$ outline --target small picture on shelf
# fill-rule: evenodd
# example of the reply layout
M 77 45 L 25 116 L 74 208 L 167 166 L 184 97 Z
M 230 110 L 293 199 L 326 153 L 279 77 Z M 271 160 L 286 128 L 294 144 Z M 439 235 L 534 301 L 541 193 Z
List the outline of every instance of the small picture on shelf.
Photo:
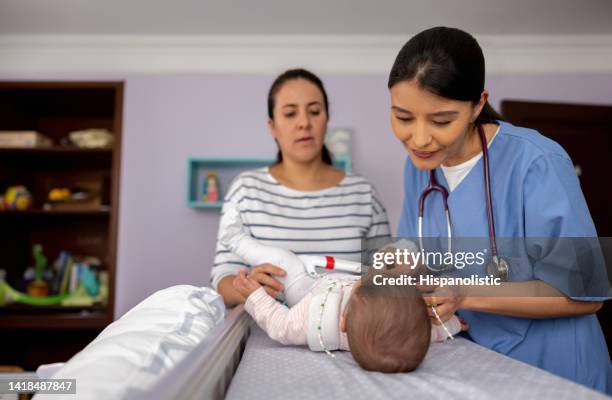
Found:
M 346 128 L 329 128 L 326 134 L 325 143 L 334 158 L 343 157 L 350 157 L 351 153 L 351 138 L 352 134 L 350 129 Z
M 214 209 L 222 207 L 224 199 L 234 179 L 243 172 L 268 167 L 276 162 L 274 158 L 238 157 L 193 157 L 188 159 L 187 202 L 188 207 L 200 209 Z M 341 152 L 338 156 L 334 155 L 332 160 L 335 167 L 350 173 L 351 167 L 350 157 Z M 350 139 L 350 135 L 346 133 L 340 136 L 344 139 Z M 344 150 L 349 151 L 350 144 L 345 142 Z
M 200 197 L 202 201 L 206 202 L 215 203 L 220 200 L 220 193 L 219 180 L 217 174 L 213 171 L 208 171 L 208 172 L 202 181 L 201 189 L 202 187 L 202 193 Z

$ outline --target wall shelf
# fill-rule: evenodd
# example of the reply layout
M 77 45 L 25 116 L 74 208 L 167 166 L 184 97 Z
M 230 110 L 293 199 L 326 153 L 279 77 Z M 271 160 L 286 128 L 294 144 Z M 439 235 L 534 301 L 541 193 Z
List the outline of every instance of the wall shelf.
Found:
M 205 180 L 209 171 L 215 172 L 219 180 L 220 192 L 219 198 L 222 199 L 225 195 L 232 181 L 236 176 L 245 171 L 256 169 L 271 165 L 276 161 L 271 158 L 251 158 L 229 157 L 194 157 L 188 159 L 187 184 L 187 203 L 188 207 L 200 209 L 218 209 L 222 207 L 224 201 L 208 202 L 201 200 Z M 334 166 L 337 168 L 346 172 L 350 172 L 351 168 L 351 161 L 349 157 L 334 157 Z

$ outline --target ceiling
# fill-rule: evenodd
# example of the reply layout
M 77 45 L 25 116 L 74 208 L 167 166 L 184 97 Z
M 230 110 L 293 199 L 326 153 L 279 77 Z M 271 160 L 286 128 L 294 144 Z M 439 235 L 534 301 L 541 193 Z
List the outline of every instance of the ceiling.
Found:
M 0 0 L 0 34 L 263 34 L 331 34 L 335 35 L 354 34 L 401 34 L 414 33 L 432 26 L 443 25 L 458 27 L 477 35 L 551 35 L 612 34 L 612 0 L 430 0 L 426 1 L 378 0 L 310 0 L 306 1 L 276 0 L 230 0 L 220 1 L 188 0 Z

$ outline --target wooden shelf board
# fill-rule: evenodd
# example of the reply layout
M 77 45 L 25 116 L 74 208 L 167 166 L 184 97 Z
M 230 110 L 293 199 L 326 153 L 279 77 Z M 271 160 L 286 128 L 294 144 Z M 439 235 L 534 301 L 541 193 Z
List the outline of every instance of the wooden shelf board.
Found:
M 15 217 L 42 216 L 56 215 L 63 216 L 69 216 L 73 215 L 78 216 L 108 216 L 110 213 L 110 209 L 106 208 L 100 208 L 98 209 L 84 209 L 62 210 L 25 210 L 27 211 L 10 210 L 0 211 L 0 216 Z
M 0 154 L 12 153 L 21 154 L 55 154 L 59 155 L 82 154 L 107 154 L 110 156 L 112 153 L 112 148 L 88 149 L 77 148 L 67 147 L 60 147 L 56 146 L 54 147 L 48 147 L 26 148 L 10 148 L 0 147 Z
M 81 329 L 102 328 L 112 322 L 106 312 L 100 311 L 83 311 L 77 312 L 69 312 L 49 314 L 50 313 L 42 314 L 12 314 L 4 315 L 0 313 L 0 325 L 4 329 Z

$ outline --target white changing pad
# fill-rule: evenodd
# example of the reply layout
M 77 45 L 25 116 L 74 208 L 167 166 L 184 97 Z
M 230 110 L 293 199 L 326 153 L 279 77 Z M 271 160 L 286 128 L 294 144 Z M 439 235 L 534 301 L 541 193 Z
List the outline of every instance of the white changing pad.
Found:
M 432 345 L 422 365 L 415 372 L 402 374 L 389 374 L 366 372 L 357 365 L 349 352 L 335 352 L 336 360 L 323 353 L 310 351 L 304 347 L 290 347 L 281 345 L 271 340 L 261 329 L 254 327 L 248 341 L 241 361 L 228 390 L 226 400 L 259 399 L 269 400 L 274 399 L 316 399 L 331 398 L 339 400 L 376 399 L 459 399 L 472 400 L 493 398 L 497 400 L 530 398 L 543 400 L 608 399 L 604 395 L 582 386 L 539 369 L 494 352 L 462 338 Z

